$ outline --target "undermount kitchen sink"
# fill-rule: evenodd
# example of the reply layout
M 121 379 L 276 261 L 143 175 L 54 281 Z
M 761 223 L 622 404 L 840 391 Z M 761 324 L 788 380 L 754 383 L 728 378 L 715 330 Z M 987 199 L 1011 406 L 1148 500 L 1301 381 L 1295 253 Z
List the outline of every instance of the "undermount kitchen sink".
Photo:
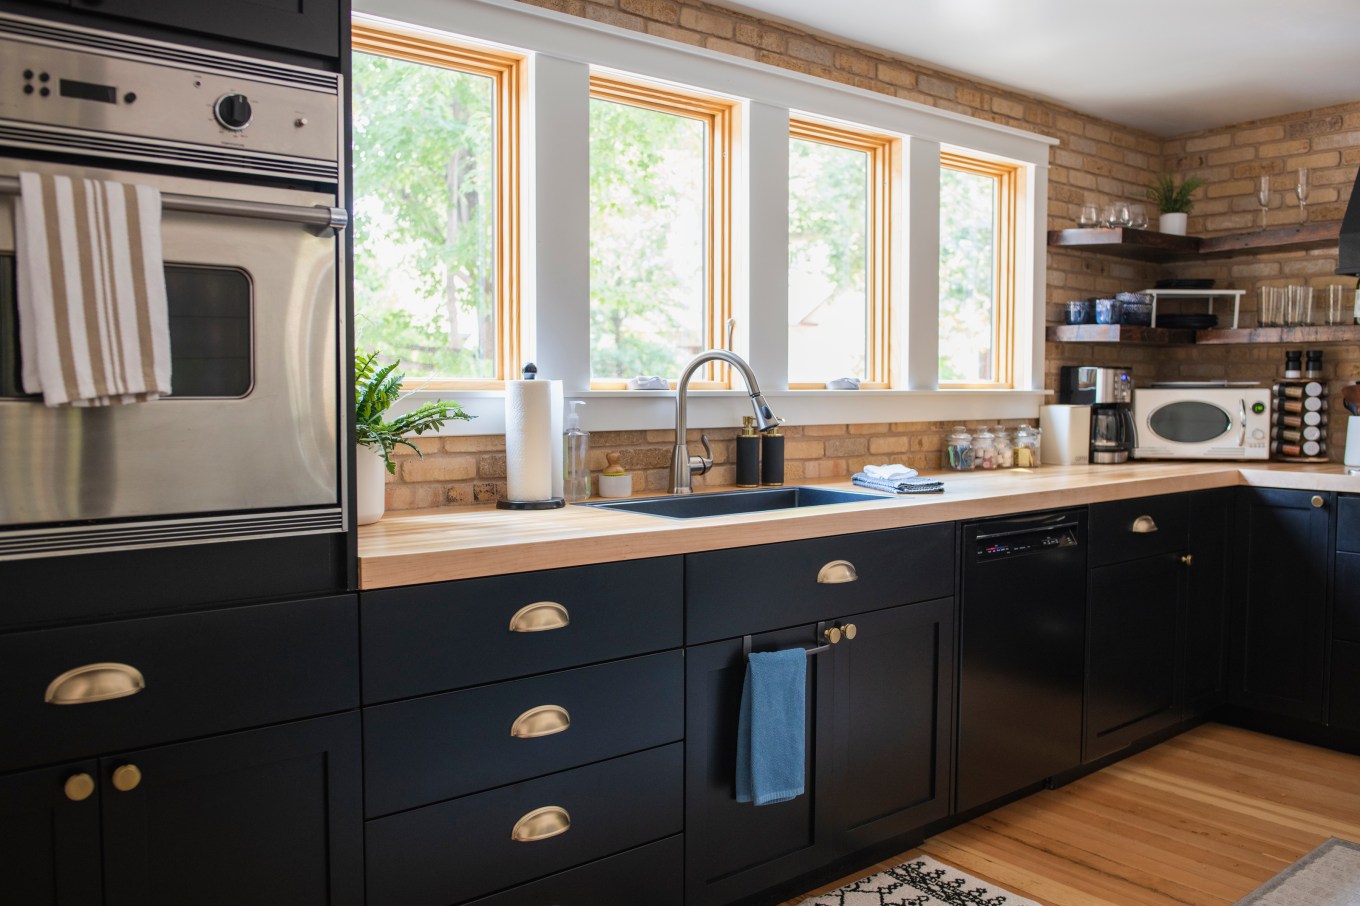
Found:
M 891 499 L 882 495 L 808 487 L 795 486 L 788 487 L 727 491 L 623 500 L 582 505 L 673 518 L 696 518 L 819 506 Z

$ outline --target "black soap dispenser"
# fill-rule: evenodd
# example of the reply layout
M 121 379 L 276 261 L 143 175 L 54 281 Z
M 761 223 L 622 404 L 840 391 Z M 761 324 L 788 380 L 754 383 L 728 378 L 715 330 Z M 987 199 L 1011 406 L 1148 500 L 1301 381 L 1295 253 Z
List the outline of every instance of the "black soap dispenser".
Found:
M 778 425 L 761 434 L 760 473 L 760 485 L 770 487 L 783 486 L 785 469 L 784 456 L 784 436 L 780 434 Z
M 755 420 L 753 416 L 744 416 L 742 430 L 736 437 L 736 472 L 735 485 L 740 488 L 751 488 L 758 487 L 761 481 L 760 464 L 761 439 L 755 428 Z

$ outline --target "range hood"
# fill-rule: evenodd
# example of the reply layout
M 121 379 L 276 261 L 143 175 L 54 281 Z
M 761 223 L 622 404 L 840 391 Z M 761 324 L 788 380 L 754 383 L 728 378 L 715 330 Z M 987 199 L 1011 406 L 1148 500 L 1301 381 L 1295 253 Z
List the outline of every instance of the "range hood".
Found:
M 1360 276 L 1360 173 L 1358 173 L 1356 184 L 1353 188 L 1340 231 L 1338 257 L 1338 267 L 1335 272 L 1339 275 Z

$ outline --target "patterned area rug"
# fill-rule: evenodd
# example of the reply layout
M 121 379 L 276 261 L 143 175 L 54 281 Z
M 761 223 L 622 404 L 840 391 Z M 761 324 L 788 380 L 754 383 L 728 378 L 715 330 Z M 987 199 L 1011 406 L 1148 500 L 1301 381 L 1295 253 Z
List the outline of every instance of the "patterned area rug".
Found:
M 1360 902 L 1360 845 L 1333 837 L 1297 861 L 1236 904 L 1236 906 L 1354 906 Z
M 803 900 L 800 906 L 1041 906 L 1034 901 L 1020 897 L 926 856 L 921 856 L 886 871 L 851 883 L 831 892 Z

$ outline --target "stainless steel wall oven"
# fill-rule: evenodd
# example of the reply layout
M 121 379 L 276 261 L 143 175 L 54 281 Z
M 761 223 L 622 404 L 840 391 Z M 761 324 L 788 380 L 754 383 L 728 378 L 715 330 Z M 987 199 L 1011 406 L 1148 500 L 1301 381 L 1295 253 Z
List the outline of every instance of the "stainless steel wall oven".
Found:
M 0 15 L 0 561 L 346 531 L 345 468 L 348 355 L 344 344 L 344 195 L 340 75 L 13 15 Z M 14 207 L 21 171 L 149 184 L 163 193 L 162 229 L 171 340 L 172 394 L 154 402 L 99 408 L 53 408 L 22 391 L 16 303 Z

